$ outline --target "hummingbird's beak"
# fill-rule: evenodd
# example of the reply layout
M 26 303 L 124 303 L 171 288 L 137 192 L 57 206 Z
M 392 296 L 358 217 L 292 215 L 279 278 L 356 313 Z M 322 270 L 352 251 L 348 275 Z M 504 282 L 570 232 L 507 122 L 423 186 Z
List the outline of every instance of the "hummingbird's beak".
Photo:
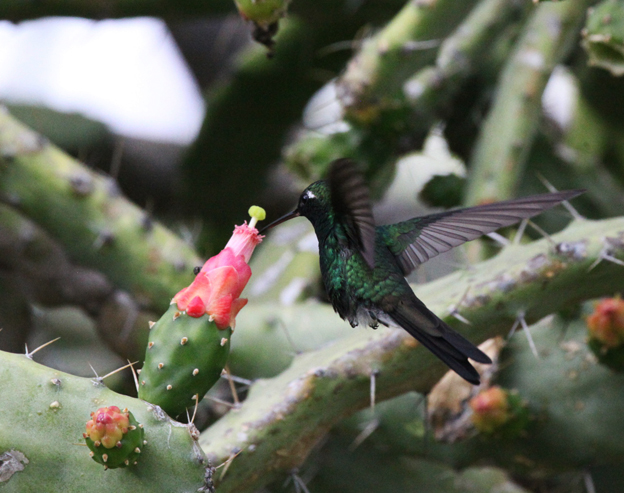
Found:
M 290 212 L 276 220 L 271 223 L 263 228 L 259 232 L 259 234 L 262 234 L 268 230 L 273 228 L 273 227 L 278 225 L 293 218 L 301 216 L 298 210 L 293 210 L 295 211 Z

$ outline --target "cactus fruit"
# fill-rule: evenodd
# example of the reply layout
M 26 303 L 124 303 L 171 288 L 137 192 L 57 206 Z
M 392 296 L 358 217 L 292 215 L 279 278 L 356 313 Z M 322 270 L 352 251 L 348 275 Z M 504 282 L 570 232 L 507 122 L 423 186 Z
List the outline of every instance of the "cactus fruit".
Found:
M 526 405 L 521 399 L 516 392 L 510 392 L 496 385 L 482 391 L 471 399 L 469 403 L 472 410 L 472 423 L 478 431 L 487 434 L 496 434 L 510 438 L 516 436 L 527 428 L 529 420 L 529 413 Z
M 116 406 L 101 407 L 96 411 L 91 413 L 91 418 L 86 425 L 86 432 L 82 434 L 91 452 L 90 456 L 97 462 L 108 468 L 124 467 L 136 464 L 142 449 L 147 443 L 144 437 L 143 425 L 139 424 L 132 414 L 126 408 L 122 411 Z
M 249 225 L 236 226 L 232 237 L 222 252 L 208 260 L 197 274 L 192 284 L 175 295 L 168 310 L 159 321 L 152 325 L 143 368 L 140 375 L 139 397 L 159 406 L 172 416 L 176 416 L 201 398 L 218 380 L 229 356 L 230 340 L 235 324 L 235 317 L 248 300 L 239 297 L 252 274 L 248 262 L 255 247 L 262 240 L 254 224 L 264 216 L 264 210 L 253 206 L 249 212 L 253 216 Z
M 624 75 L 624 0 L 605 0 L 588 10 L 588 16 L 586 25 L 582 32 L 583 38 L 583 45 L 589 56 L 589 63 L 606 69 L 616 76 Z
M 603 300 L 596 305 L 593 313 L 587 317 L 587 323 L 589 335 L 588 345 L 601 363 L 616 371 L 624 371 L 624 300 L 618 297 Z

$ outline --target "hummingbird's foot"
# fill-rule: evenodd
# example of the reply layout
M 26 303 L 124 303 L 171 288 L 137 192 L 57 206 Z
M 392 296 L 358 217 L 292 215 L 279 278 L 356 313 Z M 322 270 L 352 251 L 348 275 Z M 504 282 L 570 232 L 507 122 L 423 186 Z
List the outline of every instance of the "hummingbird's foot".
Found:
M 378 318 L 376 313 L 372 311 L 368 311 L 369 319 L 370 319 L 369 323 L 369 327 L 370 327 L 375 330 L 379 327 L 379 324 L 381 324 L 387 327 L 388 327 L 388 324 Z
M 354 328 L 358 326 L 359 324 L 357 320 L 358 319 L 350 319 L 349 322 L 352 328 Z

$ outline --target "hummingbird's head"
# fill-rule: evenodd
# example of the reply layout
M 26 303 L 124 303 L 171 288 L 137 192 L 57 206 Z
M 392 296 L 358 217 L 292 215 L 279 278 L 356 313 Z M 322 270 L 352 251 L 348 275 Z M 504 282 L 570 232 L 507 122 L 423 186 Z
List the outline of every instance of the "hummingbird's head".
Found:
M 314 224 L 318 218 L 325 217 L 331 212 L 331 200 L 329 187 L 326 181 L 321 180 L 311 184 L 301 193 L 297 208 L 293 211 L 283 216 L 261 229 L 261 234 L 277 225 L 293 218 L 301 216 L 305 217 Z

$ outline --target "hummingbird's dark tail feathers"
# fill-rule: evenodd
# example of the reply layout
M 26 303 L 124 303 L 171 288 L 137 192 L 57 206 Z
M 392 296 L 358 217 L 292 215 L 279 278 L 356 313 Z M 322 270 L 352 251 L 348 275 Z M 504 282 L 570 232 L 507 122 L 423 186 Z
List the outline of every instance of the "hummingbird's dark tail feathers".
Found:
M 473 384 L 478 385 L 480 381 L 480 376 L 474 367 L 469 363 L 468 357 L 480 363 L 488 364 L 493 362 L 488 356 L 432 313 L 428 311 L 427 315 L 434 316 L 438 325 L 434 328 L 419 326 L 414 319 L 420 319 L 424 314 L 419 311 L 415 313 L 413 308 L 408 308 L 400 306 L 390 314 L 397 324 L 402 327 L 461 377 Z

